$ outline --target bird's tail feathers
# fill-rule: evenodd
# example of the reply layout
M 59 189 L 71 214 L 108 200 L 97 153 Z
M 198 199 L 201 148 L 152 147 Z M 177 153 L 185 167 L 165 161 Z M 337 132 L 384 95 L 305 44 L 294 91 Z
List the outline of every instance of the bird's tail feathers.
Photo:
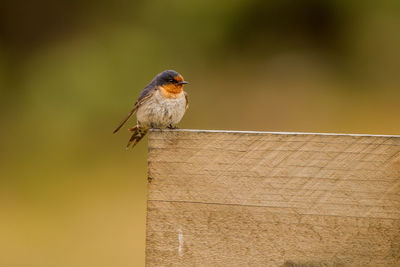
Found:
M 137 125 L 133 127 L 128 130 L 132 132 L 134 132 L 133 133 L 126 147 L 127 150 L 131 145 L 132 148 L 147 134 L 148 130 L 149 129 L 146 129 L 142 128 Z

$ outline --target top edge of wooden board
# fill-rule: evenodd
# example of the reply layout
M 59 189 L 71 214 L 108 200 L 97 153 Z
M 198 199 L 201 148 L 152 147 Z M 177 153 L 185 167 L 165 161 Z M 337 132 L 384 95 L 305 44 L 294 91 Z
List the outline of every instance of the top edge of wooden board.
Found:
M 336 133 L 324 133 L 302 132 L 280 132 L 258 131 L 247 131 L 225 130 L 216 130 L 194 129 L 150 129 L 150 132 L 180 132 L 203 133 L 221 133 L 244 134 L 256 134 L 289 135 L 309 135 L 332 136 L 343 136 L 366 137 L 377 137 L 396 138 L 400 138 L 400 135 L 393 135 L 371 134 L 358 134 Z

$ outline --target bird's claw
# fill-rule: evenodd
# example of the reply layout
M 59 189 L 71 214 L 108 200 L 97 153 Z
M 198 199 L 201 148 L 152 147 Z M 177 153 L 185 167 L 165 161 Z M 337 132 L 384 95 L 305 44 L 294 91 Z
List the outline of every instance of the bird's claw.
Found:
M 178 127 L 171 124 L 170 125 L 169 124 L 167 128 L 170 129 L 178 129 Z

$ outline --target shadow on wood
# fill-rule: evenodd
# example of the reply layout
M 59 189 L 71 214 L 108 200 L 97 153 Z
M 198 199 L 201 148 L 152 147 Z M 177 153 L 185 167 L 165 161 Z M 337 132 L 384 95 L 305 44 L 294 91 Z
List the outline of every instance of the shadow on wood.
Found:
M 190 130 L 157 130 L 149 133 L 149 174 L 147 220 L 146 265 L 151 266 L 400 266 L 400 136 L 380 136 L 323 134 L 204 131 Z

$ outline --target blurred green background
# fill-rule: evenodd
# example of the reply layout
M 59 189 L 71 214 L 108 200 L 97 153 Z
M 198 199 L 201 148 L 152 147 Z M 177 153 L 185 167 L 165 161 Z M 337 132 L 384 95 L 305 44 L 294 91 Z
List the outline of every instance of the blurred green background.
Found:
M 126 129 L 113 136 L 112 131 L 131 108 L 142 88 L 160 71 L 174 68 L 192 83 L 185 87 L 190 97 L 190 108 L 180 124 L 181 128 L 277 131 L 400 134 L 400 1 L 356 1 L 284 0 L 268 1 L 246 0 L 216 1 L 211 0 L 195 1 L 173 0 L 130 1 L 42 0 L 33 1 L 3 0 L 0 5 L 0 171 L 0 266 L 144 266 L 146 189 L 146 140 L 129 152 L 124 149 L 129 135 Z

